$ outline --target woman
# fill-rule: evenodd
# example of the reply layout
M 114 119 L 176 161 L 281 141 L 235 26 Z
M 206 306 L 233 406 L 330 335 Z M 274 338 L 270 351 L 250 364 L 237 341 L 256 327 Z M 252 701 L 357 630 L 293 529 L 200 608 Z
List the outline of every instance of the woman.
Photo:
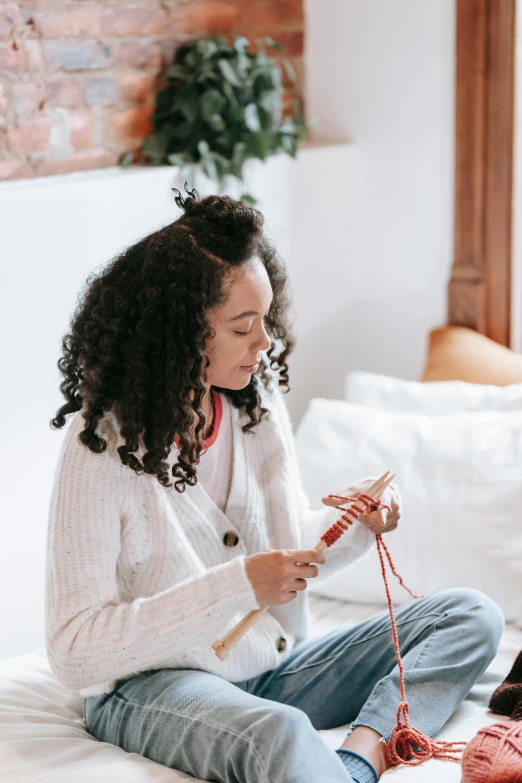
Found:
M 365 514 L 325 555 L 313 548 L 324 531 L 340 516 L 335 506 L 311 510 L 299 480 L 291 423 L 279 385 L 288 385 L 287 358 L 293 348 L 284 265 L 263 232 L 263 217 L 257 209 L 226 196 L 175 198 L 184 211 L 182 217 L 132 245 L 89 282 L 63 343 L 61 390 L 67 400 L 50 423 L 59 429 L 73 413 L 57 466 L 50 511 L 46 590 L 46 644 L 54 675 L 85 698 L 85 723 L 92 736 L 204 780 L 279 783 L 374 781 L 387 769 L 383 743 L 390 736 L 400 698 L 388 612 L 315 640 L 308 637 L 307 579 L 329 576 L 364 553 L 374 543 L 374 534 L 395 529 L 400 515 L 397 492 L 389 488 L 381 499 L 390 507 Z M 431 736 L 442 727 L 495 655 L 504 623 L 496 604 L 480 592 L 462 589 L 445 591 L 403 606 L 396 611 L 412 724 Z M 227 661 L 218 660 L 211 646 L 250 610 L 271 607 L 231 651 Z M 353 721 L 351 733 L 335 753 L 316 732 Z M 358 494 L 369 487 L 366 481 L 339 494 Z

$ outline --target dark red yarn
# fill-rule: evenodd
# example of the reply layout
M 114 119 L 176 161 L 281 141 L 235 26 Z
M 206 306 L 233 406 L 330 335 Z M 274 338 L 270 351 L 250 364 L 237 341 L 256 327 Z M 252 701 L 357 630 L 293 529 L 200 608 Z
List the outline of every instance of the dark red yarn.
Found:
M 434 741 L 412 726 L 409 717 L 409 706 L 406 699 L 403 662 L 401 656 L 395 619 L 385 564 L 385 556 L 393 574 L 397 577 L 401 585 L 415 599 L 423 597 L 427 594 L 415 594 L 404 582 L 402 578 L 397 572 L 392 558 L 380 534 L 376 534 L 376 541 L 387 598 L 397 663 L 400 676 L 401 701 L 397 711 L 397 721 L 388 741 L 385 745 L 385 753 L 388 763 L 393 766 L 401 764 L 416 766 L 432 758 L 460 761 L 466 742 L 454 742 Z M 354 521 L 369 508 L 376 509 L 383 507 L 391 509 L 380 501 L 363 494 L 356 498 L 332 494 L 328 497 L 354 503 L 344 511 L 340 519 L 329 528 L 321 538 L 329 546 L 336 542 Z

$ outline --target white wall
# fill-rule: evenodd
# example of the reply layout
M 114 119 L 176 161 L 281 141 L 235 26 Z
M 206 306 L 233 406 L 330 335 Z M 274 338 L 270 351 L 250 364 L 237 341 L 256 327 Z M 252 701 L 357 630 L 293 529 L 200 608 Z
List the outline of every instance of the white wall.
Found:
M 428 331 L 446 322 L 446 288 L 452 259 L 453 221 L 455 18 L 455 0 L 307 0 L 308 12 L 307 30 L 308 40 L 307 74 L 309 112 L 317 118 L 317 133 L 326 138 L 346 138 L 352 140 L 360 154 L 361 176 L 357 198 L 359 209 L 354 257 L 350 260 L 356 269 L 355 286 L 348 291 L 337 290 L 329 316 L 319 330 L 302 335 L 304 342 L 327 343 L 331 334 L 341 334 L 346 342 L 344 365 L 416 379 L 421 375 Z
M 0 184 L 0 256 L 1 260 L 0 325 L 2 380 L 0 391 L 2 418 L 2 450 L 0 460 L 3 544 L 0 550 L 0 658 L 33 649 L 43 644 L 43 607 L 45 543 L 48 507 L 55 464 L 65 430 L 52 431 L 48 424 L 63 400 L 58 388 L 61 377 L 56 366 L 60 353 L 60 340 L 67 327 L 80 287 L 88 273 L 105 262 L 126 243 L 165 221 L 173 211 L 167 189 L 162 187 L 162 172 L 99 172 Z

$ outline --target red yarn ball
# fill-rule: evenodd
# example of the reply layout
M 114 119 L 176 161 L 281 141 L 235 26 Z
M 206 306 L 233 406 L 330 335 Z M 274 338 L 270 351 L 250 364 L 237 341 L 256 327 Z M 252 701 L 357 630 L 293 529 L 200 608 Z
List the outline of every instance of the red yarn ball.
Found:
M 507 721 L 482 728 L 472 740 L 467 744 L 462 759 L 462 783 L 522 783 L 522 721 Z

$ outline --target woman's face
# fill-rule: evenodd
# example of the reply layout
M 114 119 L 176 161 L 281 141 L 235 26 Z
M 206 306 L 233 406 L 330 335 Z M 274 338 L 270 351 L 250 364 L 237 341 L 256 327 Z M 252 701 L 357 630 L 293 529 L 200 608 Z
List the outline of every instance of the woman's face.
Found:
M 270 308 L 273 296 L 269 278 L 264 266 L 258 259 L 254 259 L 240 269 L 233 278 L 230 288 L 227 302 L 211 312 L 208 318 L 209 324 L 215 331 L 215 336 L 206 342 L 206 354 L 210 360 L 205 385 L 231 389 L 241 389 L 249 383 L 253 371 L 243 367 L 257 364 L 261 357 L 261 352 L 267 350 L 271 344 L 271 340 L 264 328 L 264 320 Z

